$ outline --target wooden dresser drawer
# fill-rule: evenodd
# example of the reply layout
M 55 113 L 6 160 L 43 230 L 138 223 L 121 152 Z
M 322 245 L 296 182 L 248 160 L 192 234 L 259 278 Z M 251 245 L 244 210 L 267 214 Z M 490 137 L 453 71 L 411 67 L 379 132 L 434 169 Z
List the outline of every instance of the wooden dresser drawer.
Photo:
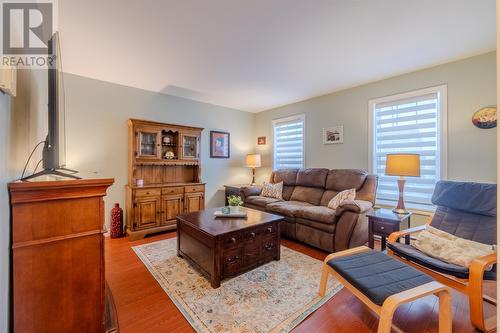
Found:
M 190 186 L 186 186 L 185 188 L 185 192 L 187 193 L 200 192 L 204 192 L 204 185 L 194 185 Z
M 161 194 L 161 189 L 157 188 L 154 188 L 150 189 L 136 189 L 135 194 L 136 197 L 140 197 L 155 196 L 160 196 Z
M 166 187 L 161 189 L 161 194 L 165 195 L 182 194 L 184 193 L 184 187 Z

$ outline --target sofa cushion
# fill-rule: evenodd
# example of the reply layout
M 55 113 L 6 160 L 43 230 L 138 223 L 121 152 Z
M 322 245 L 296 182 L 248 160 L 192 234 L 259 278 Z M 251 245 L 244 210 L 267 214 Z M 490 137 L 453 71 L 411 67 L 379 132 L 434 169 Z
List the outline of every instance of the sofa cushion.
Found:
M 250 196 L 245 199 L 245 203 L 248 203 L 256 206 L 263 207 L 271 203 L 279 202 L 280 201 L 279 199 L 261 196 Z
M 291 217 L 295 217 L 295 215 L 296 211 L 297 211 L 303 207 L 308 206 L 312 206 L 312 205 L 306 202 L 296 201 L 281 201 L 279 202 L 271 203 L 266 206 L 266 210 L 270 212 L 279 214 L 285 216 Z
M 297 174 L 296 185 L 300 186 L 313 187 L 324 189 L 326 183 L 326 179 L 329 171 L 328 169 L 316 168 L 309 169 L 300 169 Z
M 302 186 L 296 186 L 293 191 L 292 196 L 291 194 L 290 200 L 297 201 L 307 202 L 313 205 L 319 205 L 321 201 L 324 191 L 322 188 L 318 188 Z
M 295 224 L 299 224 L 303 225 L 322 231 L 333 235 L 335 231 L 336 227 L 336 223 L 330 224 L 315 221 L 298 217 L 296 218 L 295 219 Z
M 301 207 L 294 213 L 296 218 L 297 217 L 312 220 L 327 224 L 334 224 L 336 221 L 336 217 L 335 210 L 326 207 L 320 206 L 307 206 Z
M 290 200 L 290 199 L 295 188 L 295 186 L 283 186 L 282 196 L 283 200 Z
M 280 169 L 282 170 L 277 170 L 273 172 L 271 179 L 272 182 L 275 183 L 284 182 L 282 183 L 286 186 L 294 186 L 296 185 L 296 181 L 298 169 Z
M 367 176 L 367 172 L 363 170 L 351 169 L 339 169 L 335 170 L 330 170 L 327 176 L 325 189 L 338 192 L 345 190 L 355 188 L 353 189 L 359 190 L 363 185 L 365 181 Z

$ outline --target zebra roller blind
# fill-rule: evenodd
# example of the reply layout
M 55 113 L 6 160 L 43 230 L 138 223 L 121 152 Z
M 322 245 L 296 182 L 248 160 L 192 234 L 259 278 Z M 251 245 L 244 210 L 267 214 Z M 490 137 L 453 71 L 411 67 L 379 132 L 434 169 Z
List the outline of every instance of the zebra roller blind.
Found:
M 305 119 L 304 115 L 300 115 L 291 117 L 273 120 L 273 144 L 274 148 L 273 153 L 273 167 L 276 171 L 278 169 L 295 168 L 300 168 L 304 167 L 304 135 Z
M 385 175 L 386 154 L 391 153 L 414 153 L 420 155 L 421 167 L 421 177 L 406 177 L 405 194 L 405 202 L 411 205 L 431 205 L 431 199 L 435 184 L 441 177 L 442 154 L 441 125 L 444 110 L 442 100 L 446 95 L 446 87 L 438 87 L 380 99 L 370 103 L 372 115 L 372 172 L 379 176 L 379 182 L 376 199 L 380 202 L 395 202 L 398 198 L 397 177 Z

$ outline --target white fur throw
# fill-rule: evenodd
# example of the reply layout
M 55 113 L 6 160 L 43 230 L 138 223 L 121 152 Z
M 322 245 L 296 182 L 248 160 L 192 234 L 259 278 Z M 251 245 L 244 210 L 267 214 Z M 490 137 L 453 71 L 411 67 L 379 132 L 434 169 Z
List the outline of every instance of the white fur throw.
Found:
M 330 200 L 328 204 L 328 208 L 335 210 L 343 201 L 350 200 L 355 200 L 356 194 L 356 193 L 355 189 L 348 189 L 350 190 L 345 190 L 340 192 L 334 197 Z
M 282 200 L 283 182 L 281 182 L 274 184 L 264 182 L 263 187 L 261 194 L 261 196 L 279 199 Z
M 495 245 L 489 245 L 465 239 L 460 238 L 430 226 L 428 226 L 424 231 L 420 232 L 412 243 L 413 246 L 422 252 L 432 257 L 436 258 L 445 262 L 468 268 L 470 264 L 474 259 L 488 255 L 497 251 Z M 487 269 L 491 270 L 492 266 Z

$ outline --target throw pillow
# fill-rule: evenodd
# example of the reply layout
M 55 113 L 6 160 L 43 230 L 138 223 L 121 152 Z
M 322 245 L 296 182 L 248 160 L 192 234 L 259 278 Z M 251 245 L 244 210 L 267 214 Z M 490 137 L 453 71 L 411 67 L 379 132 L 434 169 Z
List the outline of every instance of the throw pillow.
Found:
M 345 190 L 340 192 L 334 197 L 330 200 L 328 204 L 328 208 L 335 210 L 343 201 L 348 200 L 355 200 L 356 194 L 356 193 L 355 189 L 348 189 L 350 190 Z
M 281 182 L 274 184 L 264 182 L 261 194 L 261 196 L 279 199 L 282 200 L 283 182 Z
M 430 256 L 449 263 L 464 267 L 469 267 L 470 263 L 475 259 L 495 252 L 496 250 L 495 246 L 460 238 L 428 225 L 425 231 L 420 232 L 412 243 L 412 245 L 420 251 Z M 487 267 L 489 271 L 492 267 Z

